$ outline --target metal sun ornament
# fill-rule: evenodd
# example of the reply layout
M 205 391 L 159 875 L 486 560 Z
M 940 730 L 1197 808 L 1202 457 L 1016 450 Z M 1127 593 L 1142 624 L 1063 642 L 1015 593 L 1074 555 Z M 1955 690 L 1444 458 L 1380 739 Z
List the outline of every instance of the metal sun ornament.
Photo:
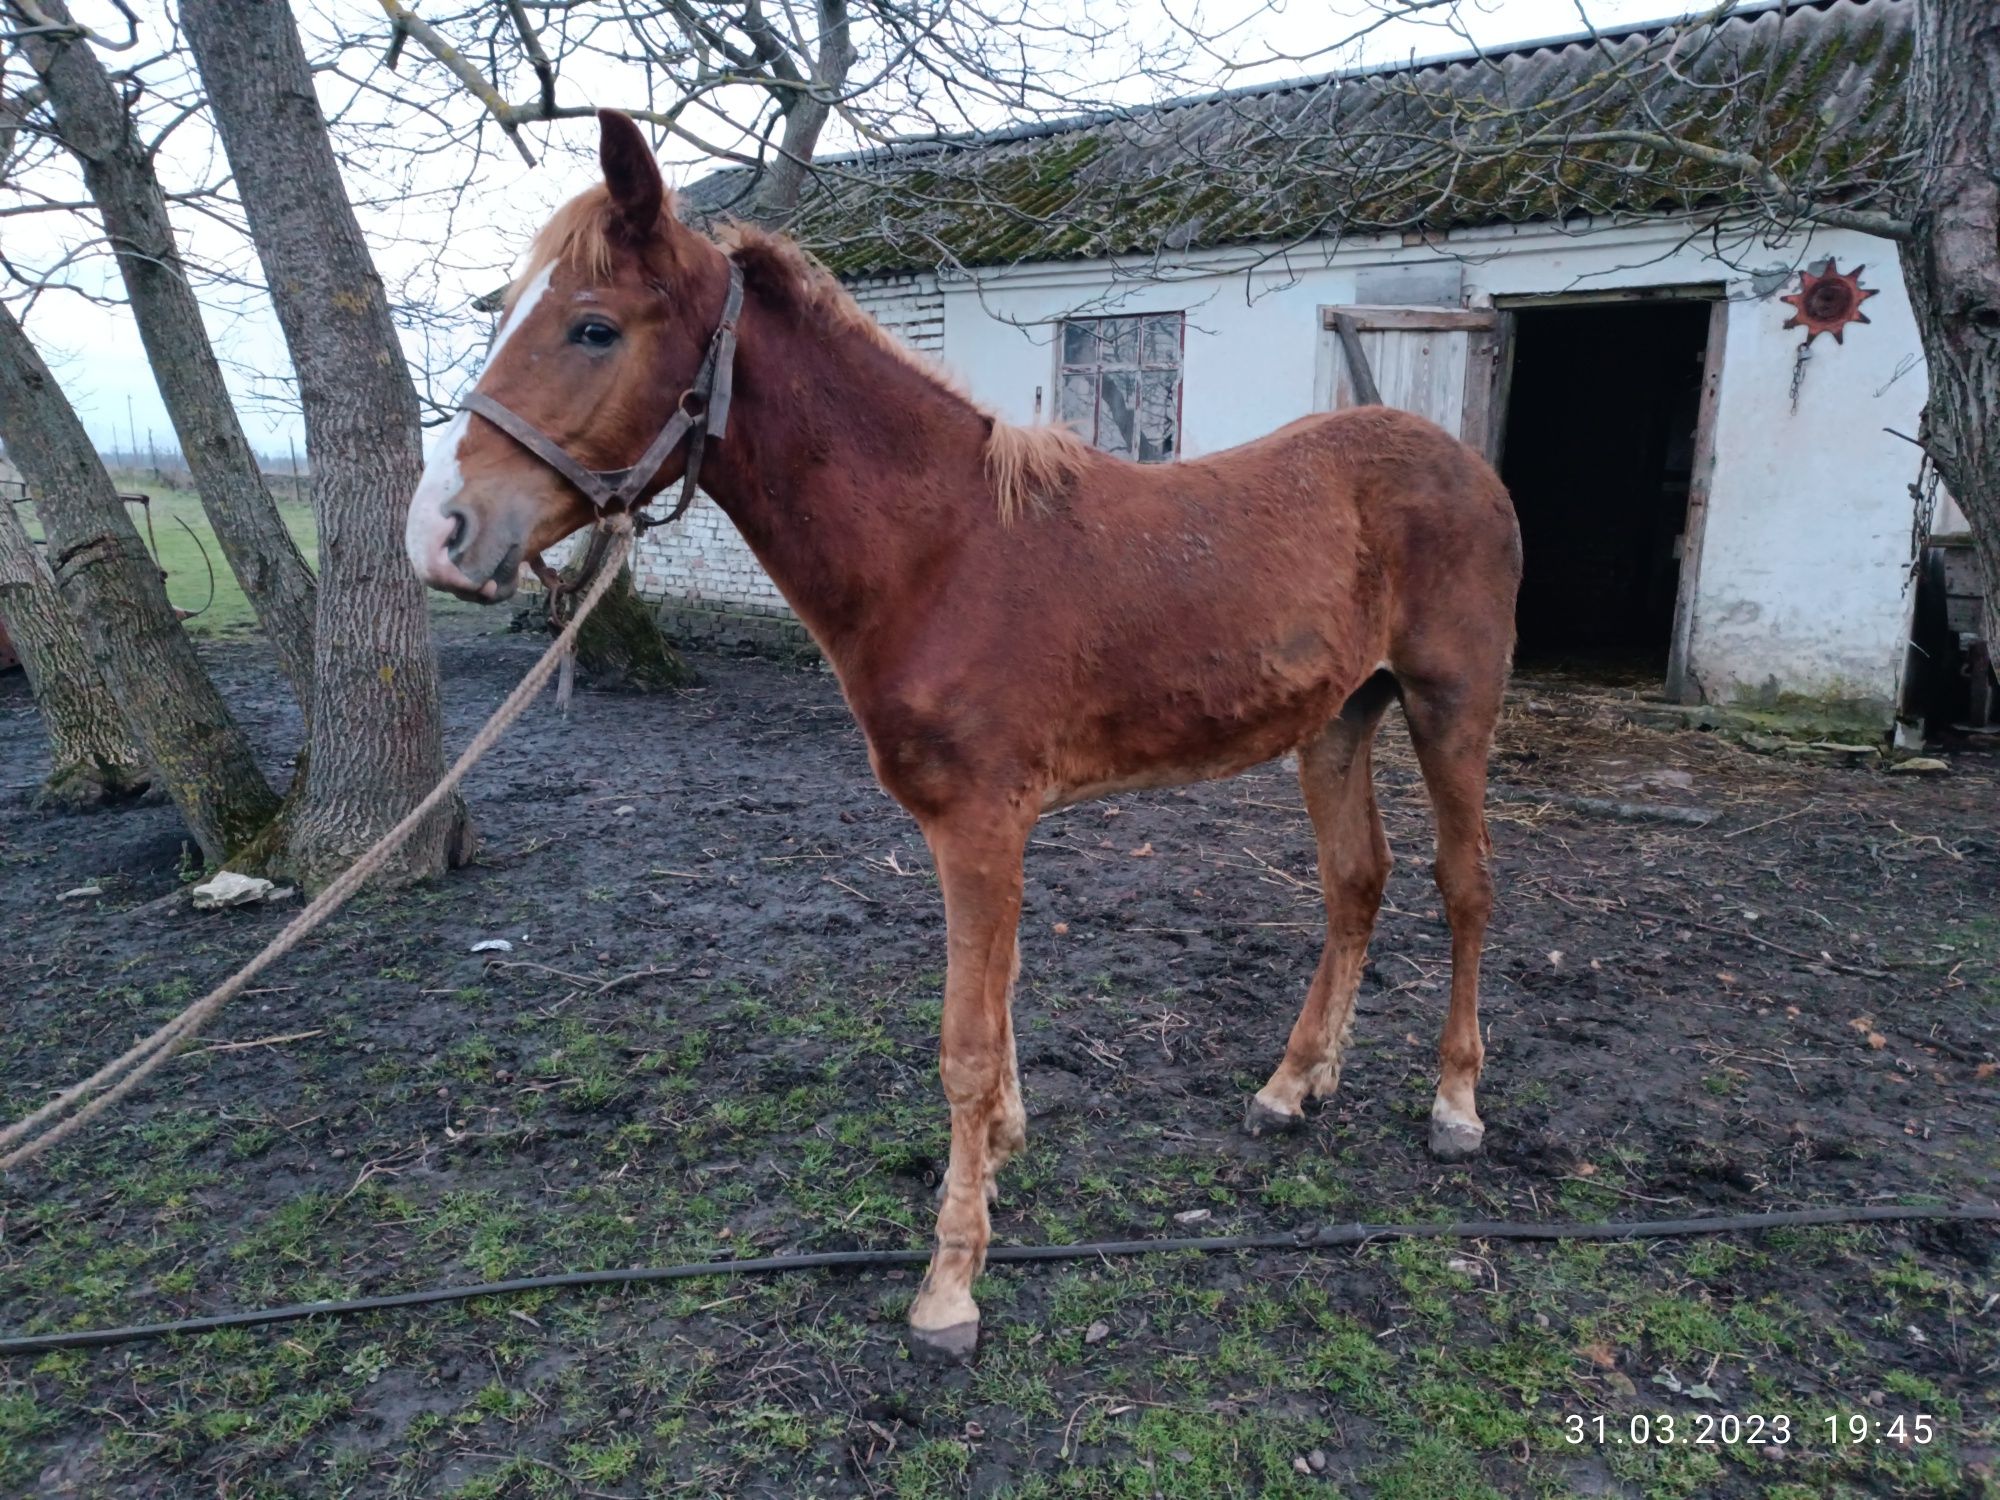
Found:
M 1779 299 L 1795 307 L 1794 315 L 1782 326 L 1786 329 L 1801 327 L 1808 329 L 1807 346 L 1821 333 L 1830 333 L 1838 344 L 1844 341 L 1844 328 L 1852 323 L 1867 323 L 1871 320 L 1860 310 L 1862 302 L 1877 294 L 1878 289 L 1863 288 L 1858 281 L 1865 266 L 1856 265 L 1851 272 L 1841 273 L 1830 258 L 1820 272 L 1802 269 L 1800 289 Z

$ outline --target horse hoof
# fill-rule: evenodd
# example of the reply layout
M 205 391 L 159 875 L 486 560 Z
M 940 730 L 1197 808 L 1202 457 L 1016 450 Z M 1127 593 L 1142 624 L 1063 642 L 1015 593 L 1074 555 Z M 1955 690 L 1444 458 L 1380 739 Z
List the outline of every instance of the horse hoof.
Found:
M 1266 1106 L 1259 1098 L 1253 1097 L 1247 1109 L 1243 1124 L 1244 1131 L 1252 1137 L 1297 1132 L 1305 1124 L 1303 1114 L 1286 1114 Z
M 1479 1154 L 1482 1148 L 1484 1127 L 1435 1117 L 1430 1121 L 1429 1151 L 1433 1158 L 1440 1163 L 1453 1163 L 1463 1161 Z
M 913 1356 L 926 1361 L 949 1364 L 959 1364 L 970 1360 L 977 1347 L 979 1320 L 973 1319 L 934 1329 L 926 1329 L 911 1325 L 908 1330 L 908 1345 Z

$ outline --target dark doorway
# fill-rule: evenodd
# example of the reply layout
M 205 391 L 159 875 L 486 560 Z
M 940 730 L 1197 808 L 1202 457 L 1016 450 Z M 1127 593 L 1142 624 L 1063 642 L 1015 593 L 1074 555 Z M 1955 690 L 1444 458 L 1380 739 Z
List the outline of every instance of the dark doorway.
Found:
M 1672 640 L 1709 321 L 1708 302 L 1687 300 L 1521 308 L 1514 311 L 1514 349 L 1502 469 L 1521 522 L 1525 573 L 1517 613 L 1520 660 L 1664 673 Z

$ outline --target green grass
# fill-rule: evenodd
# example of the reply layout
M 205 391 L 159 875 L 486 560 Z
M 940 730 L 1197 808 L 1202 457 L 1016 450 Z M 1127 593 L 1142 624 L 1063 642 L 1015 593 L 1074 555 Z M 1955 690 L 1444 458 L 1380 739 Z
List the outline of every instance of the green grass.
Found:
M 196 492 L 155 483 L 148 471 L 118 471 L 112 477 L 120 491 L 151 496 L 150 506 L 128 505 L 128 511 L 147 548 L 163 569 L 168 599 L 176 608 L 201 612 L 185 622 L 190 633 L 206 638 L 233 639 L 256 634 L 259 628 L 256 614 L 229 566 Z M 292 500 L 279 495 L 278 512 L 310 567 L 318 564 L 317 519 L 309 502 Z M 479 609 L 432 594 L 430 607 L 437 612 L 461 612 Z M 32 537 L 40 541 L 42 534 L 29 508 L 21 512 Z M 211 567 L 214 575 L 212 600 L 209 580 Z M 289 492 L 282 480 L 279 490 Z
M 875 1494 L 940 1498 L 996 1483 L 1016 1498 L 1376 1495 L 1391 1500 L 1559 1496 L 1608 1473 L 1630 1494 L 1671 1500 L 1720 1492 L 1948 1494 L 2000 1433 L 1977 1379 L 2000 1346 L 1974 1312 L 1996 1293 L 1990 1272 L 1853 1228 L 1664 1243 L 1484 1247 L 1402 1240 L 1335 1257 L 1163 1255 L 988 1273 L 981 1284 L 986 1342 L 970 1370 L 913 1367 L 900 1336 L 916 1276 L 688 1280 L 642 1289 L 491 1299 L 409 1315 L 224 1333 L 149 1347 L 129 1364 L 82 1353 L 0 1371 L 0 1494 L 23 1493 L 61 1447 L 87 1442 L 105 1493 L 160 1474 L 187 1490 L 226 1477 L 230 1493 L 549 1496 L 821 1492 L 846 1486 L 864 1458 Z M 120 1150 L 78 1160 L 63 1199 L 22 1206 L 0 1267 L 0 1294 L 27 1328 L 107 1324 L 189 1296 L 247 1306 L 512 1275 L 849 1244 L 924 1244 L 930 1231 L 930 1176 L 947 1149 L 928 1059 L 901 985 L 833 989 L 809 974 L 782 990 L 717 984 L 595 1015 L 530 1006 L 556 985 L 496 970 L 450 1029 L 368 1057 L 371 1111 L 342 1120 L 340 1162 L 230 1223 L 231 1163 L 289 1149 L 262 1114 L 164 1103 L 127 1125 Z M 1364 1145 L 1241 1155 L 1201 1149 L 1093 1151 L 1085 1122 L 1054 1118 L 1003 1182 L 1003 1234 L 1024 1239 L 1169 1232 L 1174 1211 L 1211 1205 L 1217 1233 L 1248 1224 L 1270 1203 L 1308 1217 L 1395 1214 L 1343 1158 Z M 1570 1413 L 1625 1431 L 1633 1415 L 1727 1410 L 1791 1413 L 1798 1440 L 1776 1458 L 1748 1442 L 1697 1450 L 1565 1439 Z M 1880 1414 L 1931 1412 L 1939 1437 L 1924 1449 L 1825 1443 L 1824 1421 L 1880 1389 Z M 369 951 L 369 966 L 412 988 L 447 988 L 419 951 Z M 300 1086 L 348 1088 L 361 1059 L 344 1046 L 302 1054 L 327 1070 Z M 1658 1383 L 1714 1381 L 1725 1407 Z M 433 1121 L 466 1121 L 475 1138 L 444 1145 Z M 158 980 L 118 1005 L 168 1004 Z M 746 1058 L 748 1023 L 770 1050 Z
M 168 598 L 178 608 L 203 611 L 186 623 L 190 632 L 223 639 L 256 631 L 257 617 L 227 563 L 196 492 L 156 485 L 143 473 L 124 473 L 114 476 L 121 490 L 151 495 L 151 507 L 128 506 L 135 523 L 165 573 Z M 279 513 L 310 566 L 316 565 L 318 553 L 316 519 L 309 503 L 279 499 Z M 207 608 L 202 608 L 209 595 L 209 567 L 214 569 L 214 598 Z M 146 510 L 150 508 L 152 526 L 148 533 Z
M 2000 917 L 1982 915 L 1945 925 L 1919 957 L 1936 963 L 1941 955 L 1959 965 L 1959 975 L 1986 1004 L 2000 1008 Z

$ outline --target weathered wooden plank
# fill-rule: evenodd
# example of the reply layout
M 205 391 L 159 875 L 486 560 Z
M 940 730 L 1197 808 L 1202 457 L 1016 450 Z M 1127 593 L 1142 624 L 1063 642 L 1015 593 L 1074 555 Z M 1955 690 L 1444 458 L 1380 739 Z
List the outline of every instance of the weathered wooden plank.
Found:
M 1468 331 L 1497 329 L 1500 314 L 1491 308 L 1459 309 L 1423 307 L 1349 306 L 1323 309 L 1326 328 L 1336 328 L 1336 317 L 1350 318 L 1358 331 Z
M 1679 702 L 1700 702 L 1701 688 L 1693 673 L 1692 638 L 1698 582 L 1715 451 L 1714 442 L 1729 304 L 1725 299 L 1711 302 L 1686 517 L 1683 529 L 1676 604 L 1666 686 L 1668 697 Z

